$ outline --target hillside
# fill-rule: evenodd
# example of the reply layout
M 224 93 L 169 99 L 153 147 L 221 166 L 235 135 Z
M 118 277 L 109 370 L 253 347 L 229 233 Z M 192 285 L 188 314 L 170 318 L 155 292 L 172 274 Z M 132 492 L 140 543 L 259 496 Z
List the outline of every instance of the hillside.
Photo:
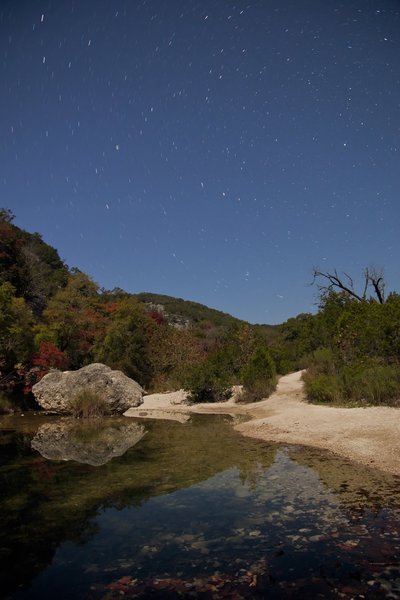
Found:
M 119 288 L 110 291 L 102 289 L 85 273 L 75 268 L 69 269 L 60 257 L 56 249 L 44 242 L 40 234 L 26 232 L 13 223 L 14 215 L 7 209 L 0 209 L 0 392 L 21 391 L 29 393 L 33 385 L 52 368 L 74 370 L 92 362 L 101 362 L 124 372 L 149 390 L 177 389 L 201 380 L 205 389 L 232 384 L 239 380 L 243 369 L 257 348 L 270 344 L 266 327 L 253 326 L 230 315 L 198 303 L 160 294 L 146 293 L 130 294 Z
M 56 249 L 44 242 L 39 233 L 30 233 L 18 227 L 12 223 L 14 216 L 8 209 L 0 209 L 0 285 L 6 282 L 11 283 L 15 289 L 16 297 L 23 297 L 35 315 L 40 315 L 44 309 L 48 301 L 56 292 L 67 284 L 68 274 L 68 268 L 61 259 Z
M 39 232 L 31 233 L 20 228 L 13 223 L 14 215 L 7 209 L 0 209 L 0 284 L 7 282 L 11 283 L 15 289 L 17 297 L 23 297 L 35 314 L 41 314 L 50 298 L 59 290 L 66 286 L 70 272 L 67 266 L 60 257 L 57 250 L 45 242 Z M 227 330 L 233 326 L 244 322 L 224 312 L 210 308 L 202 304 L 166 295 L 147 292 L 132 294 L 119 290 L 121 297 L 132 297 L 144 304 L 147 310 L 161 312 L 168 322 L 178 328 L 194 327 L 198 329 L 208 330 L 212 329 L 220 333 Z M 113 293 L 114 298 L 119 294 Z
M 203 336 L 209 338 L 219 338 L 233 329 L 241 325 L 246 325 L 258 332 L 264 337 L 270 341 L 276 339 L 279 331 L 279 326 L 266 324 L 260 325 L 252 325 L 229 314 L 219 310 L 211 308 L 203 304 L 166 295 L 147 292 L 137 293 L 132 295 L 143 303 L 149 311 L 156 311 L 161 312 L 168 322 L 177 328 L 186 329 L 191 329 L 197 332 L 197 336 Z
M 234 327 L 244 322 L 228 314 L 218 310 L 210 308 L 202 304 L 166 295 L 145 292 L 133 295 L 139 302 L 143 303 L 148 311 L 154 311 L 161 314 L 166 320 L 171 325 L 178 329 L 189 329 L 193 331 L 197 337 L 206 339 L 210 341 L 218 339 L 225 336 Z
M 261 384 L 266 381 L 266 368 L 273 381 L 275 370 L 282 374 L 308 367 L 305 379 L 307 397 L 311 400 L 324 403 L 399 404 L 400 392 L 400 295 L 396 293 L 367 297 L 368 285 L 378 284 L 385 290 L 382 275 L 375 282 L 375 270 L 367 269 L 367 286 L 363 297 L 342 287 L 338 273 L 316 273 L 324 278 L 318 314 L 300 314 L 277 326 L 249 324 L 226 313 L 195 302 L 156 293 L 130 294 L 119 288 L 109 291 L 102 289 L 86 274 L 78 269 L 69 269 L 55 249 L 44 241 L 39 233 L 30 233 L 13 224 L 13 215 L 8 209 L 0 209 L 0 391 L 30 391 L 33 385 L 52 368 L 75 370 L 92 362 L 101 362 L 124 372 L 149 390 L 158 391 L 184 388 L 197 391 L 197 398 L 219 398 L 230 386 L 257 379 L 258 395 L 267 393 Z

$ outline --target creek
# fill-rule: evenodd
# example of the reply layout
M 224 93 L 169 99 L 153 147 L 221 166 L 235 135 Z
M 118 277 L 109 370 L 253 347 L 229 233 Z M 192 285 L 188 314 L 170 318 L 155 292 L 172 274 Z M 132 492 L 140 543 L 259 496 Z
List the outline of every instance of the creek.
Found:
M 110 600 L 114 598 L 346 598 L 400 598 L 400 511 L 399 478 L 312 449 L 261 442 L 243 437 L 232 429 L 232 418 L 220 415 L 194 415 L 186 422 L 113 418 L 87 424 L 64 418 L 29 415 L 0 418 L 0 596 L 14 600 L 65 599 Z

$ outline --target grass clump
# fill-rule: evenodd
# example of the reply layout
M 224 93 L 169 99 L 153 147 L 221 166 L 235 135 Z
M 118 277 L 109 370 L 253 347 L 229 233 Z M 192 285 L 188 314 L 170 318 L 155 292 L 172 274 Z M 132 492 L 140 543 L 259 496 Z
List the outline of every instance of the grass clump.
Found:
M 303 358 L 304 363 L 303 366 L 309 372 L 314 374 L 337 375 L 337 358 L 331 348 L 320 348 Z
M 86 419 L 89 418 L 98 418 L 103 417 L 109 414 L 109 406 L 105 399 L 97 392 L 88 388 L 85 388 L 76 394 L 70 403 L 70 411 L 73 417 Z
M 359 402 L 373 405 L 397 403 L 400 398 L 400 370 L 396 365 L 382 364 L 370 360 L 360 364 L 351 365 L 344 368 L 342 372 L 342 378 L 345 397 L 349 399 L 353 399 Z
M 335 375 L 323 374 L 311 375 L 313 374 L 306 373 L 303 377 L 305 384 L 306 395 L 311 402 L 320 403 L 328 403 L 333 404 L 340 403 L 343 399 L 343 391 L 340 378 Z
M 379 405 L 398 405 L 400 401 L 400 369 L 398 364 L 388 364 L 377 358 L 366 358 L 344 363 L 336 358 L 330 350 L 323 349 L 315 352 L 309 364 L 308 370 L 303 376 L 306 394 L 310 402 L 352 406 Z

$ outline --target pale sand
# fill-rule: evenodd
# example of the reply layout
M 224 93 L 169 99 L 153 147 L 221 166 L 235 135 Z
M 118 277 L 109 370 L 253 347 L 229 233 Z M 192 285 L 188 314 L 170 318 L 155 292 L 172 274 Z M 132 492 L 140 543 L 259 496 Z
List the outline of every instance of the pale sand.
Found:
M 138 407 L 128 409 L 123 415 L 127 417 L 145 418 L 175 420 L 185 424 L 190 418 L 186 405 L 182 405 L 186 400 L 187 394 L 183 389 L 176 392 L 163 393 L 148 395 L 143 397 L 143 404 Z
M 157 394 L 145 397 L 143 406 L 127 411 L 126 416 L 140 416 L 140 412 L 147 412 L 146 416 L 152 418 L 151 411 L 157 414 L 157 418 L 174 418 L 173 413 L 182 420 L 182 413 L 221 413 L 235 415 L 245 415 L 250 419 L 235 425 L 235 429 L 245 435 L 267 441 L 305 445 L 320 448 L 400 476 L 400 410 L 396 408 L 382 407 L 360 408 L 339 408 L 308 404 L 305 400 L 300 371 L 280 378 L 276 392 L 267 399 L 259 402 L 245 405 L 236 404 L 235 399 L 222 403 L 189 405 L 182 404 L 186 397 L 184 390 L 168 394 Z

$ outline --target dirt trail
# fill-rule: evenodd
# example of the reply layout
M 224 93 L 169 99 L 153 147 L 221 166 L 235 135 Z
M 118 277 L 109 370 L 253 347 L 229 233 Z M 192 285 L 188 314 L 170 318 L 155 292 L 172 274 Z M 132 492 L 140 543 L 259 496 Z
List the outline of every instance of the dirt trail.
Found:
M 183 404 L 186 394 L 182 391 L 166 394 L 158 394 L 146 397 L 140 407 L 127 411 L 126 416 L 140 416 L 152 418 L 170 418 L 183 421 L 183 414 L 196 413 L 218 413 L 247 416 L 249 420 L 235 425 L 235 429 L 244 435 L 268 441 L 306 445 L 328 450 L 361 463 L 376 467 L 391 473 L 400 475 L 400 409 L 385 407 L 357 408 L 339 408 L 308 404 L 305 399 L 301 377 L 302 372 L 296 372 L 280 378 L 277 389 L 268 399 L 252 404 L 236 404 L 234 400 L 222 403 L 191 405 Z
M 308 404 L 305 400 L 300 372 L 281 377 L 277 390 L 270 398 L 259 403 L 259 407 L 248 405 L 251 420 L 236 426 L 237 430 L 246 435 L 264 440 L 305 445 L 326 449 L 364 464 L 370 465 L 392 473 L 400 475 L 400 409 L 385 407 L 355 408 L 339 408 Z

